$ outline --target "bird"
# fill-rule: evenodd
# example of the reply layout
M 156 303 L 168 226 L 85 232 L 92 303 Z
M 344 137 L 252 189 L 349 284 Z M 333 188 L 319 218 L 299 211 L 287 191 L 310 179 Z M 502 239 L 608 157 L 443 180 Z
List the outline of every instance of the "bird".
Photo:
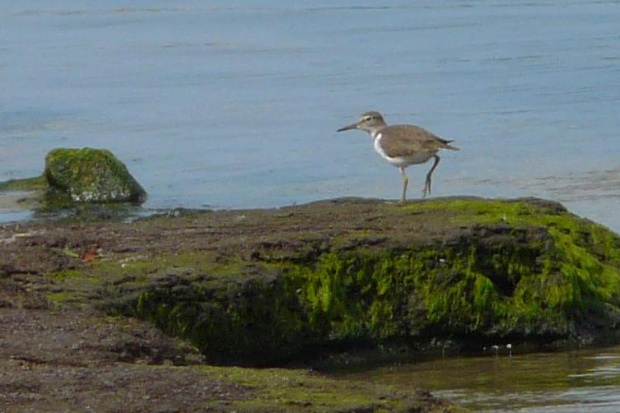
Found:
M 391 164 L 399 168 L 403 181 L 403 186 L 401 202 L 405 202 L 408 184 L 409 180 L 405 171 L 409 165 L 422 164 L 434 157 L 434 162 L 426 177 L 423 192 L 423 198 L 431 194 L 431 181 L 432 173 L 440 162 L 440 158 L 436 153 L 443 149 L 458 150 L 460 149 L 452 145 L 453 140 L 445 140 L 418 126 L 405 124 L 388 126 L 380 112 L 374 111 L 369 111 L 362 114 L 356 122 L 338 129 L 339 132 L 358 129 L 370 133 L 375 151 L 384 159 Z

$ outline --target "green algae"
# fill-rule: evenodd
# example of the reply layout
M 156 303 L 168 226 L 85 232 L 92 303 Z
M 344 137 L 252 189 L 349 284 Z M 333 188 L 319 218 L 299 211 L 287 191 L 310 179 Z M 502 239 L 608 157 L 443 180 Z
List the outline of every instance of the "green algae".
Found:
M 35 177 L 20 179 L 14 179 L 2 182 L 0 182 L 0 191 L 43 191 L 48 190 L 49 186 L 46 179 L 44 175 Z
M 433 248 L 381 253 L 352 254 L 348 257 L 335 254 L 324 255 L 315 268 L 298 267 L 293 272 L 293 277 L 303 277 L 305 286 L 303 299 L 312 325 L 318 330 L 329 331 L 330 339 L 365 340 L 379 342 L 400 337 L 418 337 L 426 335 L 484 334 L 497 333 L 499 322 L 504 321 L 503 315 L 515 312 L 504 300 L 490 277 L 477 266 L 476 248 L 471 247 L 464 251 L 438 250 Z M 512 277 L 520 278 L 527 275 L 513 271 Z M 511 267 L 525 269 L 528 265 L 520 264 Z M 510 324 L 503 328 L 509 330 Z
M 199 278 L 185 285 L 173 284 L 163 288 L 151 285 L 147 291 L 139 294 L 131 310 L 134 315 L 151 320 L 166 333 L 187 339 L 203 351 L 210 362 L 224 364 L 241 363 L 245 360 L 261 360 L 260 364 L 271 364 L 298 353 L 304 345 L 305 324 L 293 289 L 287 288 L 279 278 L 263 275 L 240 282 L 225 276 Z M 162 279 L 165 285 L 169 279 Z
M 252 396 L 245 400 L 233 401 L 228 410 L 245 411 L 321 411 L 369 411 L 378 412 L 411 411 L 429 412 L 433 411 L 450 412 L 468 411 L 437 400 L 431 401 L 428 396 L 412 394 L 407 386 L 398 387 L 359 381 L 333 379 L 304 370 L 282 369 L 255 369 L 236 367 L 221 368 L 209 366 L 199 368 L 208 376 L 223 382 L 230 382 L 251 389 Z
M 500 262 L 509 262 L 509 267 L 504 269 L 492 268 L 490 273 L 498 274 L 504 279 L 518 279 L 509 301 L 496 309 L 497 314 L 506 314 L 504 322 L 509 322 L 508 328 L 518 325 L 532 325 L 535 320 L 540 324 L 554 325 L 557 331 L 571 332 L 576 329 L 575 323 L 587 315 L 596 314 L 605 318 L 610 305 L 615 309 L 620 303 L 620 273 L 619 268 L 620 238 L 604 227 L 561 210 L 545 210 L 527 201 L 491 202 L 480 200 L 456 200 L 451 202 L 422 205 L 413 208 L 440 208 L 452 214 L 451 222 L 485 225 L 493 224 L 508 225 L 513 232 L 527 227 L 543 227 L 548 233 L 551 239 L 543 240 L 534 256 L 537 261 L 523 264 L 514 256 L 507 260 L 506 251 L 502 252 Z M 478 258 L 476 262 L 493 262 L 496 257 L 486 254 Z M 523 251 L 519 251 L 519 256 L 523 257 Z M 516 270 L 511 265 L 521 267 Z
M 125 165 L 107 150 L 89 148 L 77 149 L 58 148 L 49 152 L 45 160 L 45 176 L 51 187 L 69 196 L 72 201 L 77 202 L 129 202 L 142 203 L 146 198 L 146 193 L 130 173 Z

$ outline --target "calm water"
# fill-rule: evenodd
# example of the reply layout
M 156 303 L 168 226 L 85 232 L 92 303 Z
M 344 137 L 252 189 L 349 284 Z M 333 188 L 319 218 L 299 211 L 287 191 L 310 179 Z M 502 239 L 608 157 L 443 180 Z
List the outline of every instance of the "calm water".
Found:
M 108 147 L 122 159 L 151 195 L 146 208 L 183 206 L 225 208 L 277 206 L 339 196 L 399 198 L 401 181 L 398 171 L 374 154 L 368 137 L 360 132 L 336 134 L 336 129 L 355 120 L 363 110 L 380 109 L 391 123 L 417 123 L 448 139 L 454 139 L 462 151 L 446 153 L 435 177 L 434 195 L 538 196 L 562 201 L 571 209 L 620 231 L 620 216 L 613 207 L 620 197 L 620 85 L 620 1 L 575 0 L 570 2 L 486 0 L 474 1 L 388 1 L 379 6 L 369 1 L 253 1 L 237 7 L 226 1 L 111 1 L 94 3 L 64 0 L 52 2 L 0 0 L 0 180 L 40 174 L 45 154 L 54 147 Z M 412 198 L 420 195 L 422 177 L 430 165 L 410 168 Z
M 498 356 L 491 354 L 484 357 L 458 358 L 447 358 L 433 361 L 394 367 L 385 367 L 366 372 L 346 375 L 343 379 L 368 380 L 380 383 L 386 383 L 405 387 L 409 386 L 431 390 L 436 395 L 453 401 L 474 411 L 490 411 L 495 412 L 510 411 L 531 413 L 536 412 L 620 412 L 620 346 L 603 350 L 594 349 L 560 353 L 515 354 L 510 358 L 503 348 Z

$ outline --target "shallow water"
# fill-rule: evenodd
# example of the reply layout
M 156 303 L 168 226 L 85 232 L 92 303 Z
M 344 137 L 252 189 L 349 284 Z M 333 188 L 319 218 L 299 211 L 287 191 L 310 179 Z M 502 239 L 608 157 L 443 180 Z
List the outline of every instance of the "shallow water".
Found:
M 360 112 L 380 109 L 390 123 L 416 123 L 455 143 L 462 151 L 446 153 L 435 175 L 433 195 L 538 196 L 563 201 L 570 209 L 620 231 L 620 215 L 611 209 L 620 196 L 619 89 L 615 86 L 620 75 L 620 30 L 617 24 L 620 1 L 575 1 L 561 4 L 549 1 L 388 1 L 377 7 L 375 2 L 256 1 L 250 6 L 221 2 L 110 1 L 100 5 L 64 0 L 53 2 L 2 2 L 0 28 L 0 180 L 40 174 L 45 154 L 54 147 L 104 147 L 118 154 L 150 194 L 146 208 L 177 207 L 233 208 L 278 206 L 340 196 L 396 198 L 400 196 L 400 173 L 375 154 L 366 135 L 360 132 L 334 133 L 337 128 L 354 121 Z M 419 197 L 426 166 L 410 168 L 410 197 Z
M 384 367 L 361 373 L 354 373 L 340 376 L 344 379 L 371 381 L 382 384 L 395 384 L 401 387 L 421 388 L 429 390 L 437 396 L 451 400 L 474 411 L 558 412 L 620 412 L 620 346 L 604 349 L 591 349 L 567 352 L 518 354 L 517 349 L 511 358 L 504 347 L 495 356 L 492 352 L 482 357 L 446 358 L 413 364 Z

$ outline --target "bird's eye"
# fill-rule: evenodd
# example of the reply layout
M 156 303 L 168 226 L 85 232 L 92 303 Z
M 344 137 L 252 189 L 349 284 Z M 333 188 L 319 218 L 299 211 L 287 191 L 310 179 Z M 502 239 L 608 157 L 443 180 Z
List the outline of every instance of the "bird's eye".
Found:
M 365 122 L 369 122 L 372 121 L 373 118 L 370 116 L 369 116 L 365 118 L 364 119 Z

